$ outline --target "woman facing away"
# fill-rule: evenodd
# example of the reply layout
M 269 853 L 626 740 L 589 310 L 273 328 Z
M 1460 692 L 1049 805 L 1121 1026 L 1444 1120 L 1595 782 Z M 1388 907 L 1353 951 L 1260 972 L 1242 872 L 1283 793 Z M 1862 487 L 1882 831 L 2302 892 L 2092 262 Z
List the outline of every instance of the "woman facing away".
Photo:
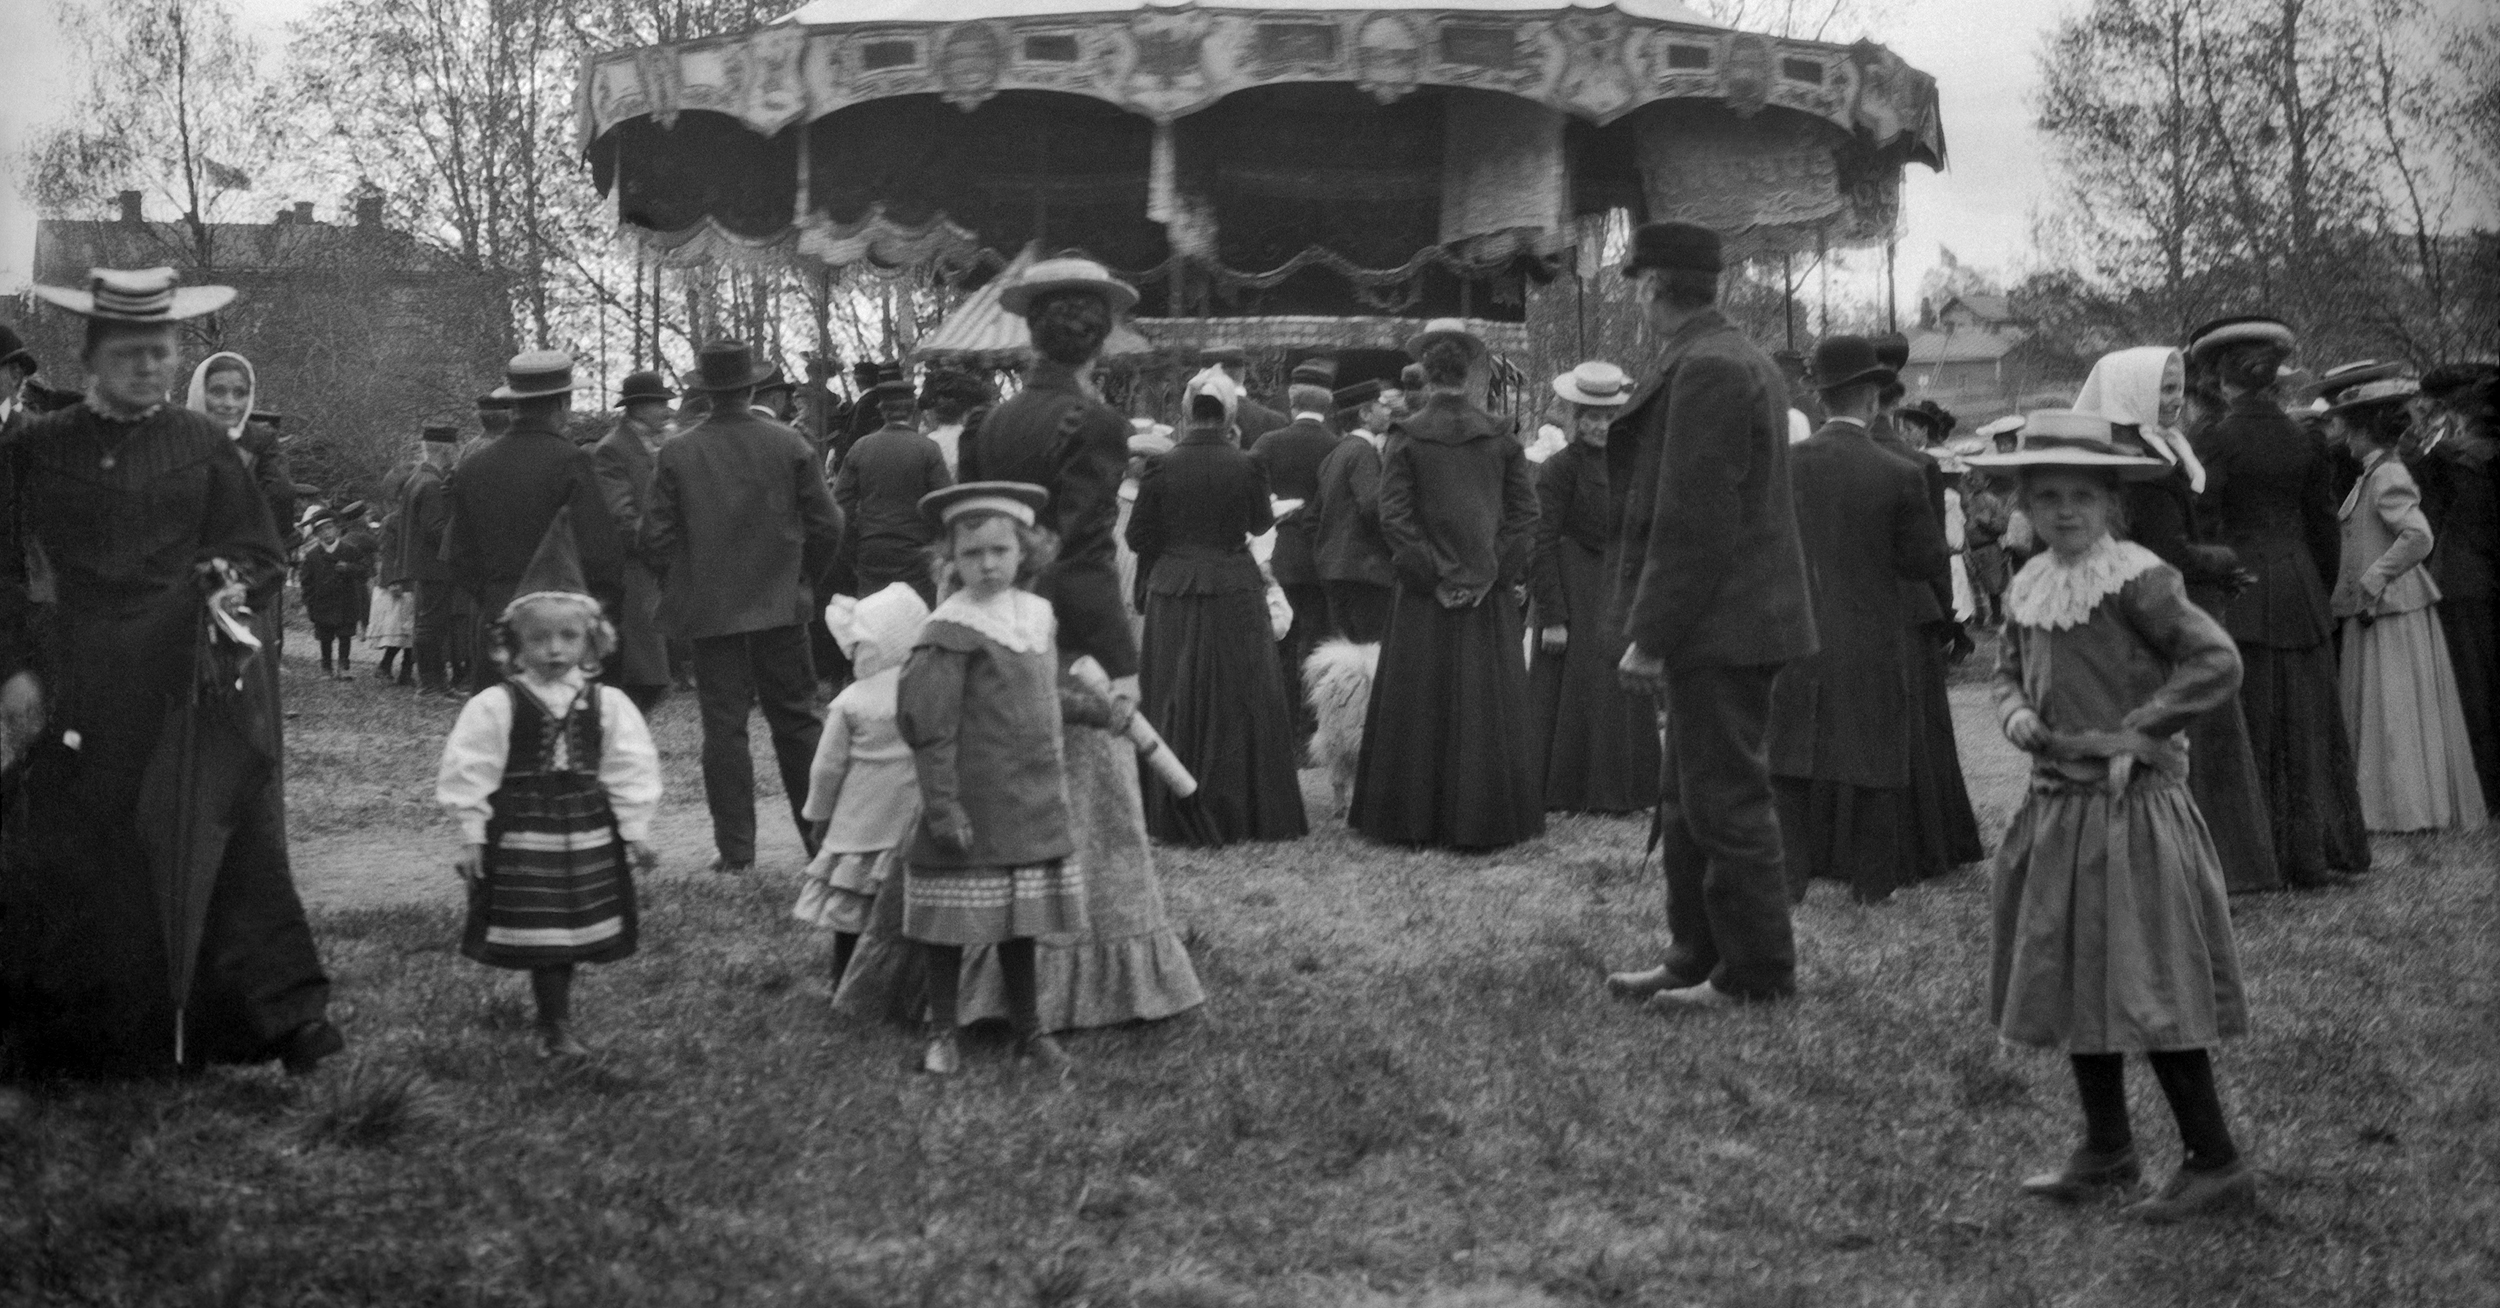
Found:
M 2488 819 L 2438 611 L 2439 590 L 2423 564 L 2436 545 L 2413 478 L 2395 452 L 2409 425 L 2406 405 L 2418 388 L 2412 381 L 2397 379 L 2363 384 L 2328 410 L 2330 430 L 2358 458 L 2362 475 L 2339 509 L 2342 528 L 2341 566 L 2330 604 L 2341 625 L 2340 688 L 2344 720 L 2353 737 L 2363 818 L 2370 830 L 2399 832 L 2482 825 Z
M 2458 684 L 2458 694 L 2487 809 L 2500 811 L 2500 604 L 2500 492 L 2496 492 L 2500 447 L 2493 430 L 2500 417 L 2500 365 L 2446 365 L 2426 373 L 2414 404 L 2416 416 L 2408 462 L 2422 488 L 2422 507 L 2438 542 L 2428 565 L 2441 594 L 2437 610 Z
M 2220 864 L 2185 780 L 2190 754 L 2181 730 L 2228 698 L 2241 669 L 2231 638 L 2211 616 L 2187 600 L 2181 576 L 2149 549 L 2113 535 L 2122 477 L 2161 475 L 2164 461 L 2123 452 L 2095 415 L 2041 413 L 2014 454 L 1974 456 L 1973 464 L 2017 471 L 2026 512 L 2049 548 L 2026 564 L 2007 592 L 2008 623 L 1993 688 L 2004 735 L 2034 758 L 2030 793 L 2007 832 L 1994 869 L 1989 1014 L 2002 1040 L 2067 1052 L 2084 1118 L 2084 1140 L 2062 1167 L 2021 1183 L 2031 1196 L 2071 1201 L 2127 1190 L 2143 1175 L 2123 1088 L 2126 1055 L 2146 1057 L 2177 1122 L 2185 1156 L 2169 1183 L 2126 1207 L 2127 1216 L 2153 1223 L 2254 1203 L 2256 1175 L 2238 1156 L 2221 1102 L 2209 1050 L 2246 1030 L 2247 1016 Z

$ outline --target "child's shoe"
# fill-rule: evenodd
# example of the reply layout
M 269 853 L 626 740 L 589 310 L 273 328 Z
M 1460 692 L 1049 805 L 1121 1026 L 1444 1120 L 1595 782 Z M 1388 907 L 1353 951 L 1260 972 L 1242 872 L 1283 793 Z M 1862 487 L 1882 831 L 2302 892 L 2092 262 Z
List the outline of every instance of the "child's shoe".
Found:
M 2126 1206 L 2122 1215 L 2147 1224 L 2165 1224 L 2202 1214 L 2255 1207 L 2256 1175 L 2245 1163 L 2236 1160 L 2225 1167 L 2208 1171 L 2192 1171 L 2183 1167 L 2158 1194 Z
M 950 1031 L 933 1035 L 924 1052 L 922 1071 L 935 1076 L 950 1077 L 958 1075 L 962 1069 L 962 1061 L 957 1034 Z
M 2133 1146 L 2110 1153 L 2097 1152 L 2087 1148 L 2078 1148 L 2058 1171 L 2031 1176 L 2021 1182 L 2021 1190 L 2029 1196 L 2066 1202 L 2077 1202 L 2138 1183 L 2143 1175 L 2140 1160 Z

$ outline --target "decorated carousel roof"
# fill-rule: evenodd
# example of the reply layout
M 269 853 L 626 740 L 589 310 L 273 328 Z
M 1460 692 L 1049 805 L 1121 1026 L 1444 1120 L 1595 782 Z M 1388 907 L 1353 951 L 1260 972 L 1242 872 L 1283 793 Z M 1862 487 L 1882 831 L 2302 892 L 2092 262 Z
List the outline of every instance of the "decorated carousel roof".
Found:
M 589 61 L 580 96 L 580 131 L 600 187 L 615 190 L 622 228 L 672 261 L 773 261 L 986 273 L 1026 246 L 1085 249 L 1139 283 L 1148 315 L 1317 314 L 1517 318 L 1525 277 L 1550 275 L 1573 243 L 1575 218 L 1622 208 L 1644 218 L 1680 217 L 1719 229 L 1739 255 L 1865 243 L 1890 232 L 1902 166 L 1944 164 L 1935 83 L 1877 44 L 1834 45 L 1728 31 L 1673 0 L 1259 0 L 821 0 L 755 31 L 601 55 Z

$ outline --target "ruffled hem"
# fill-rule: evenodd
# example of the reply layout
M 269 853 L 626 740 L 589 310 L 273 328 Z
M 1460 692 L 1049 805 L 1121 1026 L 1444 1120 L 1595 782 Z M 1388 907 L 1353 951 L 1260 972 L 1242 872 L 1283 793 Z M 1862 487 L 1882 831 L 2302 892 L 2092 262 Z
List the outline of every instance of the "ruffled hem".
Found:
M 1036 953 L 1039 1016 L 1046 1031 L 1089 1029 L 1168 1018 L 1204 1004 L 1205 996 L 1191 960 L 1176 931 L 1168 928 L 1115 940 L 1061 937 L 1040 939 Z M 1009 1018 L 1002 978 L 993 949 L 967 950 L 960 1009 L 962 1023 Z

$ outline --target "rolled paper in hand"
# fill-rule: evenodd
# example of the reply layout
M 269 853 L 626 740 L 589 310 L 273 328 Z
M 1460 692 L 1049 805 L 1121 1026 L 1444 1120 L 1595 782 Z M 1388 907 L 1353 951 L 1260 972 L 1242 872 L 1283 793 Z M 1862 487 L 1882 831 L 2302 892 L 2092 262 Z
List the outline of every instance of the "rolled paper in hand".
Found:
M 1177 758 L 1142 712 L 1131 714 L 1127 735 L 1138 750 L 1141 762 L 1153 771 L 1176 797 L 1186 799 L 1199 788 L 1196 779 Z

